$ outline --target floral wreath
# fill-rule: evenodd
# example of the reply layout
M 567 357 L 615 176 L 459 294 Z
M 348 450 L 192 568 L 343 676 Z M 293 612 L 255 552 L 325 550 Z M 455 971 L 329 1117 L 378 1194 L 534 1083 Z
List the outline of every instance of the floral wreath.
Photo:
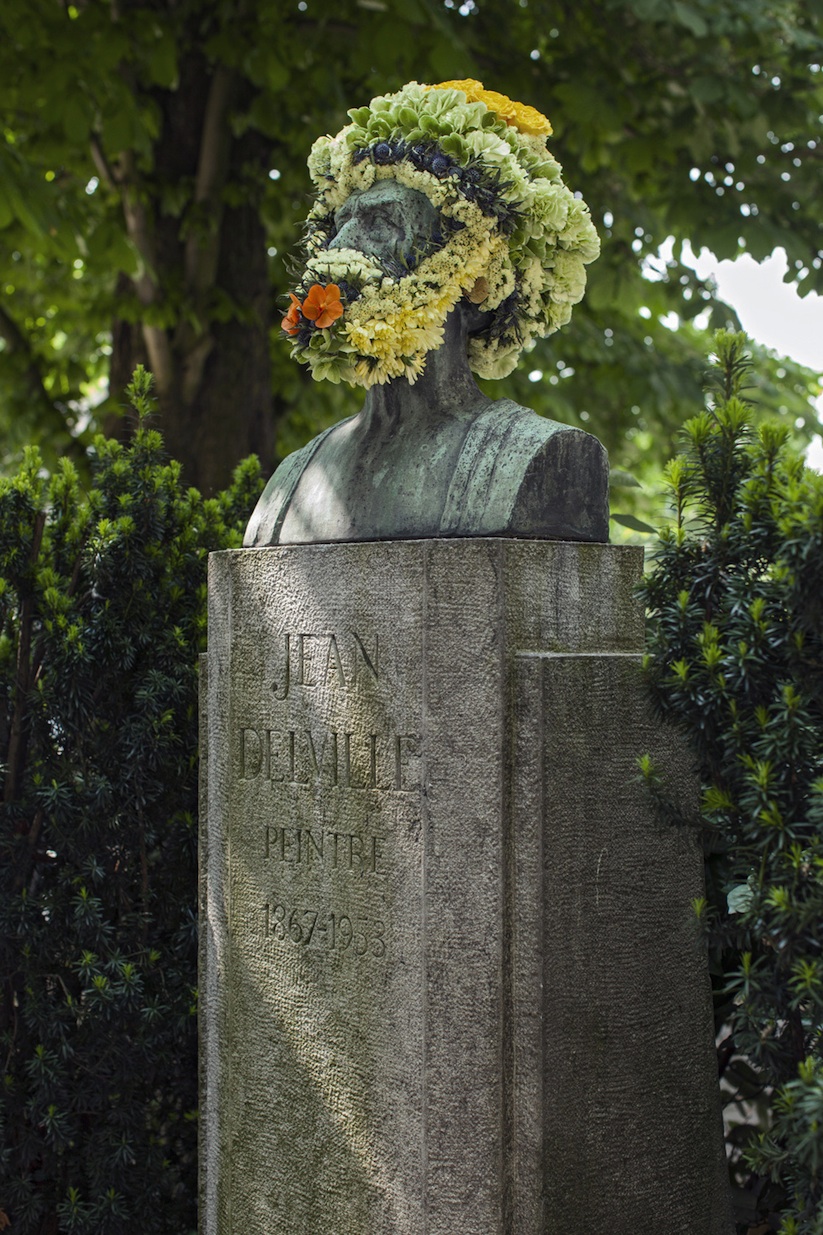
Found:
M 500 378 L 512 371 L 522 350 L 567 323 L 586 286 L 585 264 L 597 258 L 600 243 L 586 205 L 563 184 L 560 166 L 546 147 L 551 125 L 540 113 L 469 80 L 427 86 L 412 82 L 395 94 L 377 97 L 366 107 L 350 110 L 351 123 L 335 136 L 322 136 L 314 144 L 307 164 L 318 195 L 307 219 L 304 264 L 282 328 L 292 339 L 292 356 L 310 366 L 313 377 L 368 387 L 403 376 L 413 383 L 423 370 L 427 353 L 443 344 L 445 318 L 464 295 L 487 312 L 483 328 L 469 340 L 469 364 L 480 377 Z M 326 247 L 336 234 L 335 213 L 353 192 L 365 190 L 385 178 L 422 192 L 440 213 L 440 231 L 426 255 L 405 254 L 401 263 L 387 263 L 353 249 Z

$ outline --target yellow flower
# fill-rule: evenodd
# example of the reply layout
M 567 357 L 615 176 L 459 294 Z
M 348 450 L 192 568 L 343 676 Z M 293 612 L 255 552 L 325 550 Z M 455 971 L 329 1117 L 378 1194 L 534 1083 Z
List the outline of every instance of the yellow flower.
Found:
M 549 119 L 534 108 L 517 102 L 498 92 L 486 90 L 481 82 L 472 79 L 447 81 L 427 88 L 432 89 L 456 89 L 464 92 L 468 102 L 482 102 L 508 124 L 525 134 L 537 136 L 549 136 L 553 131 Z
M 474 79 L 467 79 L 463 80 L 452 80 L 425 87 L 428 89 L 454 89 L 462 91 L 466 96 L 468 102 L 476 102 L 481 100 L 484 92 L 484 88 L 482 83 Z

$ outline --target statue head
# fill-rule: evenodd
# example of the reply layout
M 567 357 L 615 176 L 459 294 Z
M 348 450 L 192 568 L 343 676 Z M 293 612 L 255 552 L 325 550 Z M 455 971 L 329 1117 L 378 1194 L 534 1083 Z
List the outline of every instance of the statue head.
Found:
M 377 259 L 386 271 L 395 271 L 401 278 L 418 260 L 442 246 L 441 222 L 439 213 L 426 196 L 418 190 L 409 188 L 393 180 L 378 180 L 369 188 L 355 191 L 334 213 L 334 233 L 326 248 L 356 250 Z
M 585 288 L 585 265 L 597 256 L 600 244 L 586 205 L 563 184 L 560 167 L 545 145 L 552 126 L 539 112 L 484 89 L 479 82 L 465 81 L 430 87 L 414 83 L 349 113 L 352 122 L 334 137 L 321 137 L 313 146 L 308 165 L 318 195 L 307 220 L 304 264 L 283 328 L 293 339 L 292 355 L 310 365 L 313 376 L 370 387 L 402 376 L 413 382 L 424 369 L 426 355 L 443 343 L 445 318 L 462 300 L 480 308 L 469 344 L 469 364 L 482 377 L 501 377 L 512 371 L 523 348 L 567 323 Z

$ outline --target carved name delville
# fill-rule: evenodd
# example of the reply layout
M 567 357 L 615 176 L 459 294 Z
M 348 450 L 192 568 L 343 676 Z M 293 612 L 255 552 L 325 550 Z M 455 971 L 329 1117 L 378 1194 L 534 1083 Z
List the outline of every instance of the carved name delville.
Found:
M 342 690 L 350 690 L 366 683 L 376 683 L 379 679 L 379 640 L 376 634 L 369 640 L 352 631 L 345 634 L 298 632 L 284 632 L 282 653 L 275 668 L 271 688 L 277 701 L 286 699 L 294 687 L 309 688 L 320 686 Z
M 260 777 L 271 782 L 306 788 L 323 787 L 351 790 L 408 792 L 420 786 L 414 768 L 420 753 L 419 735 L 407 733 L 380 734 L 359 734 L 322 729 L 275 729 L 263 726 L 245 725 L 236 730 L 236 765 L 241 780 L 253 780 Z

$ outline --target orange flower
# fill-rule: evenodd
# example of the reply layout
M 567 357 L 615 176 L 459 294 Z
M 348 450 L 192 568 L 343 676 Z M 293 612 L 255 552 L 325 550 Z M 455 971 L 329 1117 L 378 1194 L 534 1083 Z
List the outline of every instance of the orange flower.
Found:
M 293 336 L 299 331 L 301 319 L 301 304 L 299 299 L 294 293 L 289 293 L 292 302 L 285 317 L 281 321 L 281 329 L 288 334 Z
M 344 313 L 344 308 L 341 302 L 339 285 L 333 283 L 326 286 L 315 284 L 311 287 L 302 307 L 303 316 L 314 321 L 318 328 L 327 328 Z

